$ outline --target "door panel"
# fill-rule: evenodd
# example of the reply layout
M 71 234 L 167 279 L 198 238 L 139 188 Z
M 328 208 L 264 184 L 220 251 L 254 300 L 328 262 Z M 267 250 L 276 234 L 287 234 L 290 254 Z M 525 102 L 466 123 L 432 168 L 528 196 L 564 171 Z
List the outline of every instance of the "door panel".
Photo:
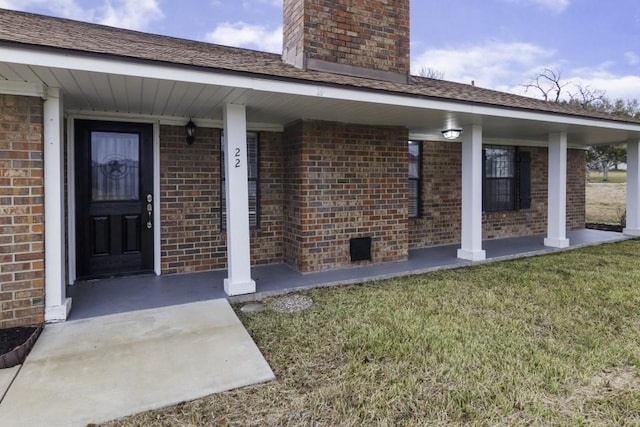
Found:
M 152 214 L 153 204 L 146 200 L 153 200 L 153 166 L 152 125 L 143 124 L 76 120 L 75 124 L 76 192 L 76 222 L 77 274 L 78 279 L 153 272 L 153 229 Z
M 110 233 L 109 222 L 109 217 L 102 216 L 91 217 L 93 227 L 91 235 L 94 236 L 93 243 L 93 249 L 92 256 L 107 255 L 110 253 L 109 244 L 109 237 Z
M 139 253 L 142 249 L 140 239 L 142 233 L 141 226 L 141 220 L 140 215 L 127 215 L 123 217 L 123 230 L 124 228 L 123 237 L 123 253 Z

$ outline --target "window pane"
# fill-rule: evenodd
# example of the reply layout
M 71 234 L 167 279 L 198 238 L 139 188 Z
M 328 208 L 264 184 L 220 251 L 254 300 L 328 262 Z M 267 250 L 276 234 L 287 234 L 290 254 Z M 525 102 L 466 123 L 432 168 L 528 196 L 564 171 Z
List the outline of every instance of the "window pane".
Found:
M 257 178 L 258 174 L 258 138 L 256 133 L 247 133 L 247 145 L 248 167 L 248 176 L 251 180 Z
M 221 196 L 221 202 L 220 206 L 221 210 L 221 228 L 225 230 L 227 226 L 226 221 L 226 188 L 225 184 L 224 179 L 224 177 L 222 181 Z
M 491 203 L 491 210 L 513 210 L 515 207 L 514 202 L 513 179 L 488 179 L 486 191 L 489 191 Z
M 257 226 L 257 221 L 258 215 L 257 208 L 258 204 L 257 195 L 257 181 L 249 181 L 249 224 L 253 227 Z
M 419 143 L 415 142 L 409 142 L 408 146 L 409 152 L 409 178 L 419 178 L 420 152 L 420 147 Z
M 134 134 L 107 132 L 91 132 L 91 153 L 92 163 L 91 167 L 92 201 L 109 201 L 130 200 L 139 199 L 139 135 Z
M 410 179 L 409 182 L 409 217 L 414 218 L 418 216 L 419 208 L 419 184 L 418 180 Z
M 504 211 L 516 209 L 515 196 L 515 171 L 516 167 L 515 162 L 515 147 L 501 146 L 485 146 L 484 149 L 486 159 L 485 164 L 485 195 L 484 200 L 485 204 L 484 209 L 487 211 Z
M 415 218 L 419 216 L 419 201 L 420 197 L 419 193 L 420 181 L 421 143 L 414 141 L 408 141 L 409 163 L 408 167 L 409 183 L 409 218 Z
M 487 147 L 485 151 L 486 153 L 486 176 L 489 178 L 501 178 L 514 177 L 515 169 L 515 164 L 514 160 L 515 152 L 515 147 Z

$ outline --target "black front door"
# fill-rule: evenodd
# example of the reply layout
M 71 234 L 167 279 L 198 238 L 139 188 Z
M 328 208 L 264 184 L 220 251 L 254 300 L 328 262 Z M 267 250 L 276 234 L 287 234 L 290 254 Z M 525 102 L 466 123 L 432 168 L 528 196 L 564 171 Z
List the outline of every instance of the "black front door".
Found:
M 152 125 L 145 124 L 76 120 L 75 125 L 76 209 L 77 278 L 81 279 L 153 272 L 153 148 Z

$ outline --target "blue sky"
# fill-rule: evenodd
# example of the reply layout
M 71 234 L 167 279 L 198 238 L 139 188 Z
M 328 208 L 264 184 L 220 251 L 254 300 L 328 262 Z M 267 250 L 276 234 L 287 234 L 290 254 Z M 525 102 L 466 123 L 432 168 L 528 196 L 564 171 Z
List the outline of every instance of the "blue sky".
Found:
M 609 98 L 640 98 L 640 0 L 413 0 L 411 6 L 412 70 L 416 73 L 423 67 L 433 68 L 444 74 L 445 79 L 469 83 L 473 80 L 479 86 L 523 94 L 523 83 L 545 68 L 561 71 L 564 81 L 606 91 Z M 276 52 L 281 50 L 282 0 L 0 0 L 0 7 L 58 16 L 185 38 Z M 575 91 L 575 86 L 567 86 L 566 92 Z M 537 96 L 536 92 L 530 91 L 526 95 Z

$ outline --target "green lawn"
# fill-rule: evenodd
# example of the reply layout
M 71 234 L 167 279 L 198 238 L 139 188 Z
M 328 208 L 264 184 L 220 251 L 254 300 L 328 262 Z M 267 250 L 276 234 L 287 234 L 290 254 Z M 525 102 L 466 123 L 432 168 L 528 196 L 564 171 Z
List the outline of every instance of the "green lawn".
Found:
M 279 378 L 271 383 L 240 389 L 114 422 L 110 426 L 266 426 L 289 425 L 298 426 L 493 425 L 640 425 L 640 240 L 636 240 L 561 253 L 354 286 L 328 288 L 304 292 L 316 301 L 310 309 L 300 314 L 281 314 L 271 311 L 239 315 Z
M 627 175 L 625 170 L 613 170 L 609 171 L 608 182 L 613 183 L 626 183 Z M 599 171 L 589 171 L 589 181 L 595 183 L 599 183 L 603 182 L 603 173 Z

